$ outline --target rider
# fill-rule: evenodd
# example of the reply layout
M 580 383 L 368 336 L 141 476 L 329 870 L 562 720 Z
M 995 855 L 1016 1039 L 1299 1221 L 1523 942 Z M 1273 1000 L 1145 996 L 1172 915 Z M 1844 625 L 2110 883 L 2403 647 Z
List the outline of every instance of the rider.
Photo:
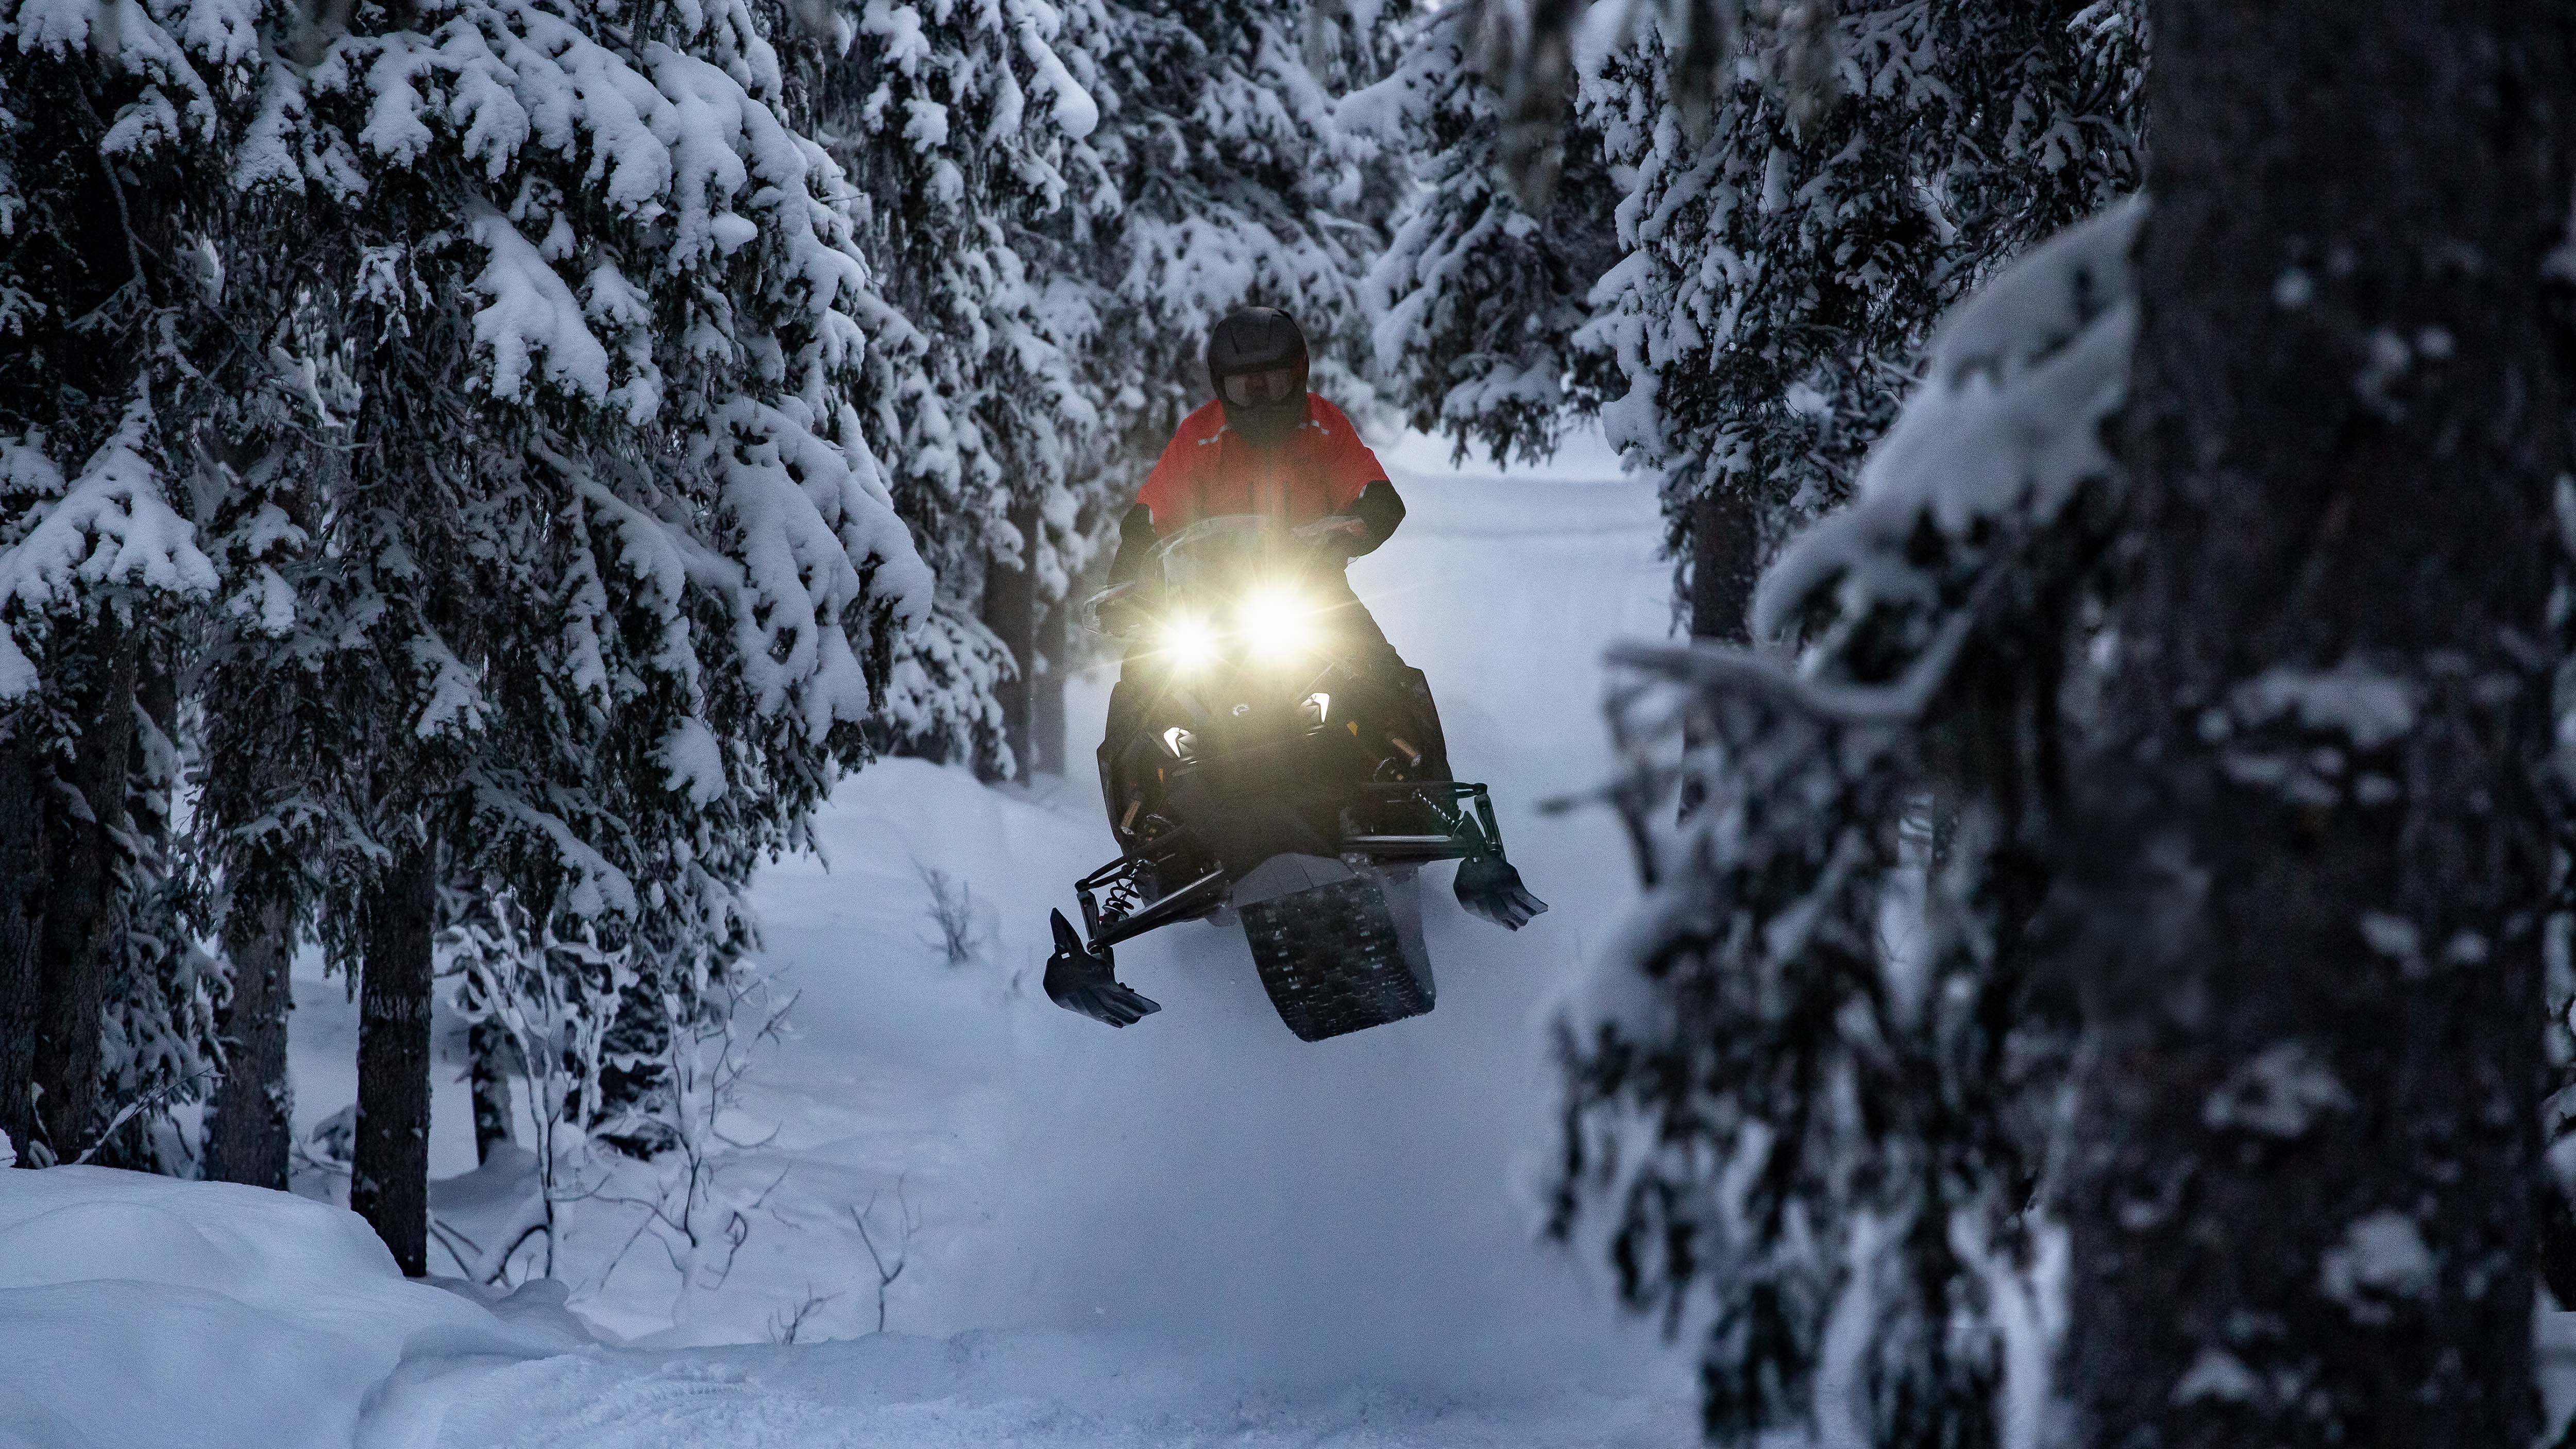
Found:
M 1157 541 L 1207 516 L 1269 514 L 1345 559 L 1371 553 L 1400 525 L 1406 509 L 1374 454 L 1337 406 L 1308 390 L 1309 354 L 1302 330 L 1284 311 L 1248 306 L 1223 317 L 1210 336 L 1206 362 L 1217 397 L 1185 418 L 1124 517 L 1109 581 L 1123 584 L 1141 570 Z M 1335 602 L 1336 626 L 1364 650 L 1403 665 L 1345 581 Z
M 1219 320 L 1207 344 L 1207 369 L 1217 398 L 1184 419 L 1123 519 L 1110 577 L 1113 586 L 1136 577 L 1159 540 L 1205 517 L 1239 514 L 1268 514 L 1345 561 L 1377 549 L 1402 522 L 1406 510 L 1381 464 L 1337 406 L 1308 390 L 1310 353 L 1296 321 L 1274 307 L 1244 307 Z M 1404 664 L 1337 568 L 1327 571 L 1335 633 L 1350 649 L 1377 658 L 1426 723 L 1422 771 L 1429 779 L 1451 778 L 1434 704 L 1420 672 Z M 1459 876 L 1457 894 L 1467 908 L 1514 929 L 1546 907 L 1524 889 L 1508 863 L 1495 859 Z M 1144 704 L 1141 688 L 1123 673 L 1110 701 L 1106 739 L 1118 744 L 1132 735 Z M 1116 829 L 1117 804 L 1107 800 Z

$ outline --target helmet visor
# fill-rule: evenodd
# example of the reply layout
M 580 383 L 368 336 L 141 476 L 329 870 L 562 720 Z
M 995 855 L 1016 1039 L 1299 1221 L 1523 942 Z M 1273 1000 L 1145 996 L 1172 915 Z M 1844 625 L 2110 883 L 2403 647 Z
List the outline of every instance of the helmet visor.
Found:
M 1249 407 L 1282 402 L 1289 398 L 1298 385 L 1297 368 L 1283 366 L 1231 375 L 1222 380 L 1224 398 L 1237 407 Z

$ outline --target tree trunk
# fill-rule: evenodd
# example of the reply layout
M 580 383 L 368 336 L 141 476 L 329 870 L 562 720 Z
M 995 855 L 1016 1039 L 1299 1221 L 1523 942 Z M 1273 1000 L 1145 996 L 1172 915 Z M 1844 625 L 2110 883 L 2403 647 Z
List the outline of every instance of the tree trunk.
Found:
M 2564 7 L 2384 0 L 2156 0 L 2151 102 L 2156 139 L 2139 273 L 2143 310 L 2127 436 L 2133 508 L 2105 722 L 2076 765 L 2061 958 L 2083 993 L 2087 1034 L 2061 1205 L 2071 1231 L 2073 1320 L 2061 1380 L 2080 1444 L 2108 1449 L 2345 1444 L 2471 1449 L 2531 1443 L 2534 1433 L 2532 1229 L 2549 842 L 2533 778 L 2551 739 L 2545 649 L 2556 551 L 2551 502 L 2570 397 L 2543 330 L 2542 263 L 2567 221 L 2570 12 Z
M 1030 706 L 1033 767 L 1036 771 L 1061 776 L 1067 772 L 1067 728 L 1065 687 L 1071 650 L 1069 601 L 1058 601 L 1039 616 L 1034 652 L 1041 668 L 1032 681 Z
M 1739 489 L 1718 484 L 1709 488 L 1692 501 L 1690 514 L 1688 595 L 1691 637 L 1736 645 L 1749 645 L 1752 598 L 1759 571 L 1761 519 L 1751 499 Z M 1708 796 L 1708 784 L 1693 774 L 1682 781 L 1677 799 L 1679 818 L 1688 820 Z M 1708 742 L 1701 736 L 1705 722 L 1696 712 L 1684 721 L 1684 748 L 1694 751 Z
M 358 1093 L 350 1207 L 374 1227 L 407 1275 L 426 1274 L 428 1138 L 430 1128 L 432 951 L 437 896 L 434 841 L 409 847 L 367 896 L 358 1053 Z
M 30 1150 L 40 1137 L 34 1106 L 36 1043 L 40 1014 L 40 952 L 45 901 L 44 771 L 35 746 L 15 732 L 25 727 L 23 718 L 11 722 L 12 735 L 0 744 L 0 1131 L 6 1131 L 23 1166 L 39 1165 Z
M 86 641 L 97 651 L 85 700 L 86 726 L 78 739 L 68 783 L 77 797 L 76 808 L 58 807 L 46 831 L 52 844 L 39 961 L 39 1006 L 34 1069 L 39 1127 L 55 1161 L 71 1162 L 91 1146 L 98 1128 L 104 997 L 121 926 L 116 835 L 123 828 L 134 722 L 139 645 L 108 610 Z
M 468 1028 L 473 1123 L 478 1163 L 488 1162 L 495 1147 L 513 1142 L 513 1108 L 510 1081 L 510 1045 L 508 1032 L 495 1022 L 477 1021 Z
M 998 683 L 995 693 L 1003 718 L 1003 743 L 1009 751 L 1012 765 L 1006 775 L 994 762 L 984 767 L 988 778 L 1027 778 L 1032 768 L 1031 706 L 1038 610 L 1032 562 L 1038 546 L 1040 521 L 1033 507 L 1025 505 L 1014 509 L 1011 518 L 1025 541 L 1016 569 L 996 560 L 987 568 L 982 620 L 1007 648 L 1016 669 L 1013 676 Z
M 224 946 L 232 968 L 232 988 L 220 1029 L 227 1048 L 226 1070 L 213 1099 L 206 1140 L 207 1178 L 284 1190 L 288 1187 L 293 1104 L 288 1057 L 291 945 L 289 912 L 283 899 L 237 903 L 227 923 Z
M 1693 637 L 1742 644 L 1750 644 L 1749 616 L 1760 556 L 1760 520 L 1751 499 L 1739 489 L 1719 484 L 1707 489 L 1691 503 L 1690 631 Z

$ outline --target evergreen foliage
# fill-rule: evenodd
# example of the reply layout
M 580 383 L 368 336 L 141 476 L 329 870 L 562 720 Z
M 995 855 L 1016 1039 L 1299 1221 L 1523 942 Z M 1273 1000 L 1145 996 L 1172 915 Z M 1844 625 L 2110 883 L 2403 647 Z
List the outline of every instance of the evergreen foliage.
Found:
M 0 1031 L 16 1041 L 0 1058 L 0 1122 L 35 1164 L 97 1151 L 103 1161 L 151 1162 L 171 1149 L 150 1122 L 209 1087 L 215 978 L 176 923 L 167 852 L 178 751 L 170 688 L 187 616 L 219 586 L 199 530 L 209 505 L 195 428 L 222 393 L 221 247 L 231 206 L 230 172 L 262 66 L 257 3 L 95 5 L 83 0 L 41 0 L 0 9 L 0 346 L 12 360 L 0 373 L 0 701 L 12 797 L 0 806 L 27 819 L 0 865 L 20 928 L 0 969 Z M 102 1137 L 130 1104 L 124 1134 Z
M 1598 415 L 1631 466 L 1660 479 L 1677 559 L 1690 558 L 1694 502 L 1714 492 L 1745 502 L 1771 532 L 1843 501 L 1860 458 L 1890 422 L 1934 318 L 2004 260 L 2136 185 L 2141 22 L 2136 0 L 2058 0 L 2044 5 L 1868 0 L 1835 8 L 1793 4 L 1738 17 L 1730 5 L 1690 6 L 1629 31 L 1565 28 L 1572 106 L 1543 159 L 1556 180 L 1538 217 L 1514 186 L 1512 101 L 1474 78 L 1494 71 L 1493 7 L 1441 15 L 1412 42 L 1401 94 L 1384 107 L 1427 147 L 1424 175 L 1458 182 L 1414 191 L 1377 274 L 1381 363 L 1422 426 L 1529 457 L 1553 434 L 1538 418 L 1548 400 Z M 1731 62 L 1707 66 L 1704 38 L 1721 30 L 1741 41 Z
M 1096 8 L 998 0 L 984 5 L 891 5 L 879 0 L 837 18 L 845 50 L 824 65 L 814 86 L 824 135 L 851 183 L 859 239 L 885 282 L 885 311 L 874 326 L 867 419 L 877 450 L 891 462 L 892 494 L 939 579 L 938 609 L 897 660 L 890 736 L 905 749 L 974 758 L 995 774 L 1015 771 L 998 696 L 1023 664 L 980 618 L 989 573 L 1034 569 L 1060 598 L 1085 549 L 1075 527 L 1098 447 L 1099 420 L 1084 373 L 1097 316 L 1070 249 L 1119 210 L 1112 181 L 1088 143 L 1100 111 L 1085 81 L 1101 19 Z
M 1509 188 L 1498 149 L 1504 132 L 1501 101 L 1478 77 L 1470 8 L 1453 7 L 1430 17 L 1389 76 L 1343 104 L 1344 121 L 1421 158 L 1392 238 L 1368 274 L 1374 366 L 1413 427 L 1449 437 L 1460 452 L 1477 443 L 1499 458 L 1538 461 L 1549 455 L 1566 425 L 1601 404 L 1615 376 L 1605 355 L 1581 350 L 1576 339 L 1589 320 L 1592 288 L 1620 257 L 1616 215 L 1622 194 L 1600 139 L 1573 121 L 1549 202 L 1533 217 Z
M 1809 640 L 1794 669 L 1768 656 L 1684 649 L 1631 650 L 1637 681 L 1616 714 L 1633 777 L 1624 804 L 1651 868 L 1649 900 L 1557 1032 L 1569 1089 L 1553 1227 L 1605 1247 L 1629 1299 L 1677 1324 L 1699 1305 L 1710 1315 L 1701 1361 L 1707 1426 L 1721 1442 L 1800 1424 L 1855 1442 L 1908 1447 L 1999 1442 L 1998 1390 L 2031 1429 L 2029 1391 L 2045 1357 L 2039 1279 L 2055 1245 L 2023 1217 L 2046 1161 L 2074 1025 L 2062 986 L 2036 977 L 2026 933 L 2045 890 L 2050 801 L 2061 798 L 2060 673 L 2115 514 L 2121 484 L 2104 436 L 2121 406 L 2137 312 L 2124 258 L 2144 207 L 2133 201 L 2040 248 L 1962 309 L 1932 347 L 1928 378 L 1864 471 L 1859 501 L 1802 535 L 1764 583 L 1760 625 Z M 1659 824 L 1683 776 L 1703 795 L 1679 830 Z M 1684 730 L 1693 743 L 1678 771 L 1658 764 Z M 1929 803 L 1941 825 L 1937 845 L 1917 826 Z
M 221 760 L 262 760 L 283 740 L 364 741 L 206 783 L 219 860 L 244 873 L 281 830 L 319 889 L 309 904 L 326 942 L 354 962 L 366 890 L 407 850 L 443 842 L 449 876 L 503 881 L 557 932 L 634 953 L 645 1005 L 695 1000 L 755 939 L 738 893 L 759 861 L 794 844 L 837 767 L 858 763 L 890 632 L 925 608 L 930 582 L 893 510 L 853 405 L 878 299 L 838 201 L 847 184 L 821 147 L 788 124 L 781 68 L 755 16 L 743 6 L 653 14 L 633 29 L 533 6 L 465 4 L 404 17 L 367 10 L 281 102 L 271 151 L 327 244 L 302 255 L 337 304 L 309 359 L 320 390 L 288 484 L 300 497 L 244 512 L 245 551 L 276 535 L 291 553 L 264 576 L 260 610 L 232 613 L 208 700 Z
M 1060 612 L 1172 427 L 1206 395 L 1198 360 L 1208 326 L 1230 308 L 1254 300 L 1292 308 L 1315 336 L 1320 387 L 1365 406 L 1359 281 L 1380 243 L 1398 162 L 1336 121 L 1334 98 L 1383 65 L 1390 22 L 1301 0 L 1242 5 L 1074 3 L 875 4 L 818 16 L 838 49 L 812 81 L 825 137 L 851 176 L 861 243 L 886 283 L 869 384 L 868 435 L 891 464 L 892 494 L 939 579 L 938 607 L 897 657 L 883 738 L 892 747 L 973 761 L 993 775 L 1026 769 L 1010 745 L 1043 671 L 1059 680 L 1068 660 L 1043 658 L 1028 612 Z

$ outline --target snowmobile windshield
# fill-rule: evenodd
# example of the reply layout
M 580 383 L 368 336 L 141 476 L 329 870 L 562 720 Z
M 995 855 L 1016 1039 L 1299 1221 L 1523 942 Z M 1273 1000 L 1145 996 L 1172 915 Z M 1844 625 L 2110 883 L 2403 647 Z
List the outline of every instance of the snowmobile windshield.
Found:
M 1318 570 L 1319 552 L 1311 539 L 1269 517 L 1249 514 L 1213 516 L 1188 526 L 1156 546 L 1148 570 L 1131 582 L 1114 585 L 1084 600 L 1076 615 L 1084 628 L 1113 638 L 1130 636 L 1145 626 L 1149 616 L 1197 617 L 1204 610 L 1251 607 L 1255 613 L 1279 610 L 1272 602 L 1305 596 L 1308 577 Z
M 1163 590 L 1171 597 L 1218 596 L 1235 592 L 1255 582 L 1302 574 L 1309 565 L 1312 551 L 1290 530 L 1264 515 L 1220 515 L 1191 524 L 1160 545 L 1155 556 Z

